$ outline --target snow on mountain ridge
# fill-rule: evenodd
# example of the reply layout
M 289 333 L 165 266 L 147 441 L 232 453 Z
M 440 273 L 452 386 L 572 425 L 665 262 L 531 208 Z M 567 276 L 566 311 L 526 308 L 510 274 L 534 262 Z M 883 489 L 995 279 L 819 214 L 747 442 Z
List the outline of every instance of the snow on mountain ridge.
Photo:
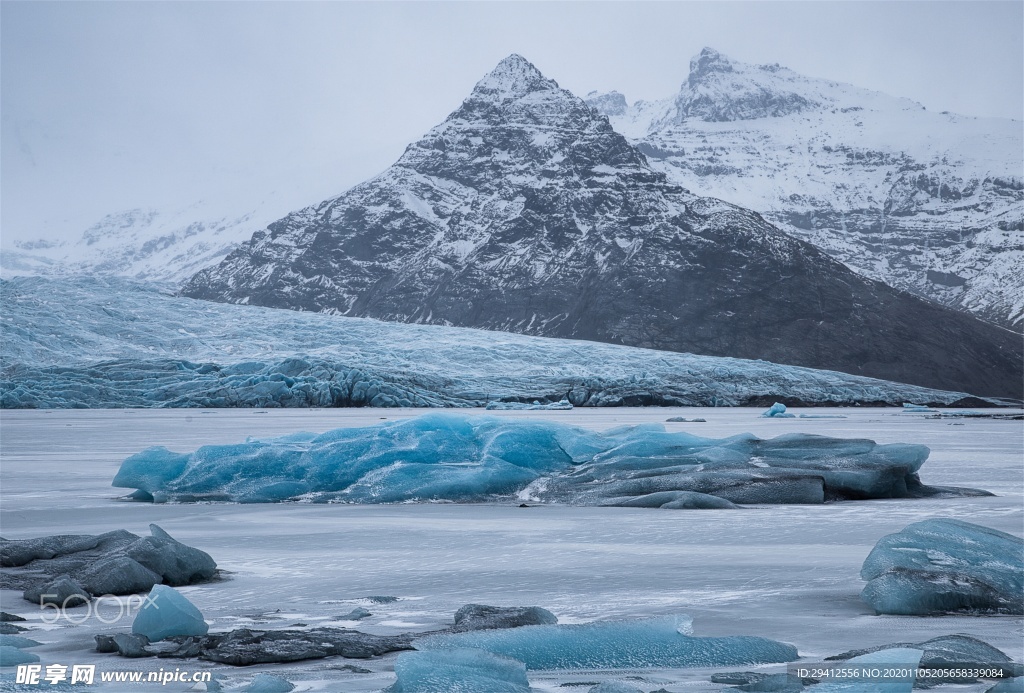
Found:
M 922 302 L 859 277 L 811 246 L 782 233 L 754 213 L 719 200 L 696 197 L 648 164 L 647 158 L 587 104 L 512 56 L 485 78 L 450 116 L 408 147 L 392 168 L 342 194 L 272 223 L 218 265 L 199 272 L 183 288 L 184 295 L 211 300 L 369 317 L 398 322 L 449 324 L 547 336 L 579 338 L 667 350 L 763 359 L 986 394 L 1016 394 L 1017 364 L 1010 336 L 971 318 Z M 951 360 L 947 344 L 962 343 L 978 360 Z
M 808 240 L 864 275 L 1001 324 L 1021 326 L 1024 313 L 1024 188 L 1021 184 L 1023 142 L 1020 122 L 930 112 L 915 102 L 840 83 L 805 77 L 783 67 L 745 65 L 706 48 L 692 63 L 690 75 L 677 96 L 657 102 L 638 102 L 620 114 L 606 113 L 615 128 L 637 145 L 657 168 L 696 194 L 718 197 L 758 211 L 789 234 Z M 593 94 L 587 103 L 602 111 L 603 95 Z

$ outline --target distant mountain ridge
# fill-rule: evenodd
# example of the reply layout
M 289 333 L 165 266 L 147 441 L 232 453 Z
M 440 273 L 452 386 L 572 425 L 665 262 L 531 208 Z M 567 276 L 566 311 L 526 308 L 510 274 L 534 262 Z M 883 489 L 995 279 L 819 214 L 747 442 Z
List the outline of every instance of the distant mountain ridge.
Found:
M 646 157 L 610 126 L 608 119 L 543 75 L 523 57 L 511 55 L 484 77 L 457 111 L 415 143 L 384 173 L 338 196 L 289 215 L 269 225 L 216 266 L 197 273 L 182 290 L 189 297 L 399 321 L 455 325 L 785 363 L 833 370 L 982 395 L 1020 397 L 1022 378 L 1021 344 L 1014 334 L 866 280 L 812 247 L 777 230 L 753 212 L 713 199 L 698 197 L 650 166 Z
M 176 209 L 137 208 L 109 214 L 84 230 L 78 239 L 71 241 L 38 241 L 16 242 L 0 251 L 0 271 L 5 277 L 77 275 L 120 276 L 143 280 L 182 282 L 204 267 L 217 263 L 261 228 L 285 211 L 264 204 L 239 214 L 229 214 L 200 203 Z
M 827 80 L 809 78 L 778 65 L 750 65 L 734 61 L 708 47 L 690 62 L 690 71 L 676 95 L 657 102 L 628 103 L 620 93 L 590 94 L 586 100 L 648 156 L 654 167 L 696 194 L 714 196 L 757 211 L 785 231 L 810 242 L 862 274 L 1020 331 L 1024 325 L 1024 140 L 1020 121 L 976 118 L 928 111 L 915 102 Z

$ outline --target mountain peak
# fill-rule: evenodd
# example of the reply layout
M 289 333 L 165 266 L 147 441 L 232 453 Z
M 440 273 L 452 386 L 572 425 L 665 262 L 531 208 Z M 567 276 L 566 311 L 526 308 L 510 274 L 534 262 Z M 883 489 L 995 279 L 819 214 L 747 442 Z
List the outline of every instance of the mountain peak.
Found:
M 691 86 L 704 77 L 712 73 L 719 72 L 733 72 L 733 66 L 729 59 L 711 47 L 706 47 L 690 61 L 690 73 L 688 79 Z
M 553 80 L 548 79 L 531 63 L 520 55 L 513 53 L 500 61 L 492 71 L 477 83 L 474 89 L 474 95 L 485 95 L 502 101 L 521 97 L 531 92 L 554 89 L 558 89 L 557 83 Z

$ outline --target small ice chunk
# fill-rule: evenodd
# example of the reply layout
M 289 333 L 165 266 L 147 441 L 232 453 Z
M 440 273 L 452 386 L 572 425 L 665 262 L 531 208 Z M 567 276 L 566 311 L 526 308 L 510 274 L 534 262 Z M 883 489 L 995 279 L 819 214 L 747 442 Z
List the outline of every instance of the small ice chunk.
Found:
M 3 644 L 0 648 L 0 667 L 7 667 L 31 663 L 39 662 L 40 658 L 36 655 L 31 653 L 25 652 L 18 648 Z
M 1024 614 L 1024 542 L 1021 538 L 986 527 L 948 518 L 935 518 L 911 524 L 903 530 L 881 538 L 863 563 L 861 577 L 868 582 L 860 596 L 879 613 L 907 615 L 929 615 L 960 611 Z
M 413 642 L 420 651 L 468 647 L 481 649 L 524 662 L 529 669 L 632 668 L 655 667 L 701 667 L 794 661 L 798 656 L 795 647 L 771 640 L 754 636 L 696 637 L 682 634 L 690 628 L 691 618 L 681 615 L 648 619 L 599 622 L 586 624 L 525 626 L 513 629 L 477 631 L 465 633 L 428 635 Z
M 761 414 L 761 418 L 795 418 L 793 414 L 787 412 L 787 408 L 784 404 L 776 402 L 767 410 Z
M 403 653 L 395 660 L 395 669 L 398 679 L 396 683 L 387 689 L 388 693 L 502 693 L 531 693 L 526 673 L 526 667 L 523 663 L 479 649 L 458 648 L 435 651 L 422 651 Z
M 336 617 L 335 620 L 350 621 L 357 621 L 371 616 L 373 614 L 362 607 L 356 607 L 347 614 Z
M 0 634 L 0 646 L 8 646 L 20 649 L 35 647 L 41 645 L 42 643 L 22 636 L 6 634 Z
M 155 585 L 150 592 L 143 607 L 136 616 L 132 626 L 132 633 L 140 635 L 144 635 L 152 641 L 156 641 L 173 636 L 190 636 L 207 635 L 208 626 L 203 619 L 201 612 L 186 598 L 173 588 L 162 585 Z
M 261 673 L 256 675 L 250 685 L 245 689 L 245 693 L 289 693 L 295 689 L 294 685 L 286 679 L 268 674 Z

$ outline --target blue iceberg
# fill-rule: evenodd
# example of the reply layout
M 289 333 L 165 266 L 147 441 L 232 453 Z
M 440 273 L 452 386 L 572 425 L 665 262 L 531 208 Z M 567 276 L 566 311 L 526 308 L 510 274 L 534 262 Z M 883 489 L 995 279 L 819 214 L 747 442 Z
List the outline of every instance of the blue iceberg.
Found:
M 793 414 L 787 412 L 787 408 L 784 404 L 776 402 L 767 410 L 761 414 L 761 418 L 796 418 Z
M 295 689 L 295 685 L 283 678 L 263 673 L 256 675 L 250 685 L 245 689 L 245 693 L 289 693 Z
M 880 614 L 928 615 L 962 611 L 1024 614 L 1024 539 L 982 526 L 952 519 L 938 518 L 914 523 L 897 533 L 886 536 L 879 540 L 862 565 L 861 577 L 868 582 L 860 596 Z
M 957 490 L 932 489 L 921 484 L 917 473 L 930 452 L 925 446 L 898 444 L 879 445 L 870 440 L 789 434 L 765 441 L 747 433 L 723 439 L 702 438 L 683 432 L 668 433 L 660 423 L 617 428 L 601 433 L 552 422 L 445 414 L 432 414 L 362 428 L 337 429 L 319 435 L 302 433 L 281 438 L 202 447 L 192 453 L 175 453 L 156 446 L 124 460 L 112 485 L 136 490 L 132 498 L 155 501 L 223 500 L 249 503 L 303 499 L 319 502 L 378 503 L 433 500 L 480 502 L 516 498 L 534 502 L 674 508 L 728 508 L 737 503 L 821 503 L 826 501 L 920 496 Z
M 387 689 L 388 693 L 505 693 L 530 693 L 525 664 L 478 649 L 459 648 L 439 651 L 422 651 L 403 653 L 395 660 L 395 671 L 399 680 Z
M 839 680 L 825 682 L 810 688 L 808 693 L 912 693 L 922 653 L 921 649 L 895 648 L 875 652 L 848 659 L 842 668 L 854 674 L 849 676 L 845 675 Z
M 523 662 L 527 669 L 579 669 L 677 667 L 700 667 L 787 662 L 799 658 L 795 647 L 779 642 L 754 636 L 698 637 L 688 635 L 691 621 L 687 616 L 670 616 L 648 619 L 600 622 L 584 624 L 523 626 L 515 629 L 474 631 L 465 633 L 428 635 L 413 642 L 417 650 L 449 650 L 459 648 L 476 648 Z
M 35 654 L 24 652 L 19 648 L 8 645 L 0 645 L 0 667 L 8 667 L 39 662 L 40 658 Z
M 846 374 L 757 361 L 705 356 L 431 325 L 391 324 L 373 320 L 240 305 L 218 304 L 175 296 L 158 286 L 123 280 L 88 278 L 16 278 L 0 283 L 0 303 L 5 309 L 0 331 L 5 356 L 0 378 L 0 408 L 241 407 L 481 407 L 537 403 L 546 408 L 625 406 L 745 406 L 773 397 L 795 402 L 842 404 L 914 401 L 972 407 L 982 405 L 964 395 Z
M 200 636 L 208 634 L 208 626 L 203 619 L 201 612 L 185 597 L 173 588 L 162 585 L 155 585 L 150 592 L 143 606 L 136 615 L 132 625 L 132 634 L 146 636 L 151 642 L 174 636 Z

